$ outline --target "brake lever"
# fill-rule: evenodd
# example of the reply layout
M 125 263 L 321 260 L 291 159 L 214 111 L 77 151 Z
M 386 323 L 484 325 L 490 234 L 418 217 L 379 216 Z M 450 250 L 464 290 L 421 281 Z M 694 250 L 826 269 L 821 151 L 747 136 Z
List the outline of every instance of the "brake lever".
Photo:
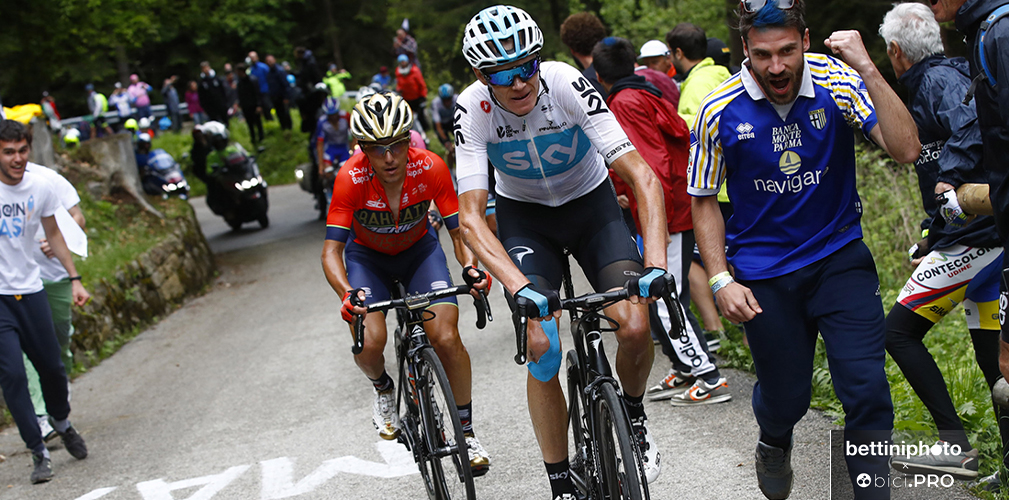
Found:
M 473 300 L 477 313 L 476 327 L 481 330 L 485 328 L 488 318 L 488 312 L 487 308 L 488 306 L 486 298 L 481 290 L 478 290 L 479 298 L 474 298 Z
M 513 323 L 516 333 L 516 345 L 517 351 L 513 361 L 520 365 L 525 365 L 527 358 L 527 330 L 528 318 L 521 312 L 521 308 L 516 307 L 513 317 Z
M 354 343 L 352 347 L 352 354 L 357 355 L 363 351 L 364 337 L 364 330 L 363 317 L 360 316 L 356 316 L 353 323 L 354 339 Z
M 357 355 L 363 351 L 364 343 L 364 331 L 363 316 L 357 315 L 354 320 L 353 325 L 354 339 L 354 343 L 352 347 L 352 354 Z M 355 306 L 364 306 L 363 302 L 355 293 L 350 298 L 351 304 Z

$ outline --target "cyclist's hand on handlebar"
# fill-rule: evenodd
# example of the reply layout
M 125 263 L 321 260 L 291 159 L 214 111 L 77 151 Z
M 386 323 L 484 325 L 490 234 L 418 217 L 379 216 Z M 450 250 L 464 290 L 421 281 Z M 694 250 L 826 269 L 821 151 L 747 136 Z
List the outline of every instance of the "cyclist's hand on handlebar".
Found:
M 479 298 L 479 291 L 483 291 L 485 295 L 491 290 L 492 279 L 491 275 L 480 269 L 472 266 L 466 266 L 463 270 L 463 277 L 465 284 L 473 288 L 470 292 L 475 298 Z
M 653 302 L 657 299 L 667 295 L 669 290 L 675 289 L 675 282 L 673 277 L 665 269 L 654 267 L 649 267 L 635 280 L 629 282 L 630 301 L 636 304 L 643 303 L 647 304 Z
M 557 292 L 553 290 L 541 290 L 528 283 L 517 291 L 514 296 L 516 308 L 516 312 L 528 318 L 539 319 L 547 319 L 552 316 L 559 318 L 561 315 L 561 305 L 560 298 Z
M 752 319 L 758 314 L 762 312 L 762 310 L 750 289 L 736 282 L 732 282 L 719 290 L 715 295 L 718 306 L 724 317 L 734 323 L 746 322 Z
M 365 298 L 364 290 L 360 288 L 356 288 L 345 293 L 342 304 L 341 311 L 342 317 L 347 323 L 353 323 L 355 316 L 363 316 L 367 314 L 367 309 L 362 305 Z

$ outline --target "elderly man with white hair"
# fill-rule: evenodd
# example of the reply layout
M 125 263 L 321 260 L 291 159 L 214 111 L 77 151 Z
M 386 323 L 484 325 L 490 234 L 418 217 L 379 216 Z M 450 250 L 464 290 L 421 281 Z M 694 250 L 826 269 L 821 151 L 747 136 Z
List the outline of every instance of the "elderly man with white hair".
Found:
M 948 223 L 944 214 L 956 200 L 945 193 L 966 182 L 988 182 L 981 164 L 982 142 L 975 105 L 962 103 L 971 81 L 966 59 L 945 57 L 939 27 L 927 5 L 903 2 L 887 13 L 879 31 L 887 44 L 887 52 L 899 82 L 909 89 L 909 108 L 917 127 L 923 152 L 915 164 L 926 216 L 921 225 L 923 238 L 908 253 L 916 267 L 887 317 L 886 348 L 935 420 L 941 442 L 949 443 L 950 453 L 918 456 L 895 456 L 891 465 L 900 472 L 926 474 L 948 474 L 961 479 L 972 479 L 978 476 L 978 453 L 969 442 L 937 364 L 922 341 L 929 329 L 962 302 L 978 364 L 990 388 L 999 379 L 998 352 L 999 325 L 998 318 L 999 280 L 1003 249 L 992 217 L 984 216 L 968 221 L 959 217 Z M 999 418 L 1004 450 L 1009 426 Z M 1002 411 L 996 404 L 995 413 L 1001 417 Z

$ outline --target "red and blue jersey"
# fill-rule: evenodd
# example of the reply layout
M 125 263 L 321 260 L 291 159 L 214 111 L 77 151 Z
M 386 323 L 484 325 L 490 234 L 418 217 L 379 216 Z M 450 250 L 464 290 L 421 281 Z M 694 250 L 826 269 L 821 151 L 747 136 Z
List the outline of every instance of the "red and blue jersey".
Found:
M 831 56 L 807 53 L 798 97 L 790 107 L 770 104 L 746 68 L 719 86 L 706 97 L 692 129 L 687 191 L 694 196 L 714 196 L 724 181 L 735 213 L 726 224 L 727 257 L 740 278 L 752 280 L 782 276 L 828 256 L 851 241 L 862 237 L 860 219 L 862 211 L 855 180 L 854 138 L 849 125 L 857 125 L 867 137 L 878 121 L 862 79 L 852 68 Z
M 327 239 L 344 242 L 351 240 L 366 247 L 385 254 L 395 255 L 409 248 L 422 238 L 428 231 L 427 214 L 431 201 L 435 202 L 444 219 L 445 226 L 450 230 L 458 227 L 458 201 L 447 165 L 435 153 L 410 147 L 398 216 L 391 211 L 384 188 L 373 172 L 370 162 L 365 154 L 359 153 L 350 158 L 339 171 L 334 183 L 333 195 L 327 219 Z

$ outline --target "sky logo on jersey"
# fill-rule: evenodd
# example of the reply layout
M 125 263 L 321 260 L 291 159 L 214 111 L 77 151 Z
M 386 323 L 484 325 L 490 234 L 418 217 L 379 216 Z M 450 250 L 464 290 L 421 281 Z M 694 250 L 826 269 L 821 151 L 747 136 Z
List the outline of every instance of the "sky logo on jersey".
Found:
M 506 175 L 522 179 L 537 179 L 562 174 L 581 162 L 591 147 L 591 142 L 581 127 L 577 126 L 560 132 L 534 137 L 532 141 L 525 139 L 488 144 L 487 149 L 488 157 L 496 169 Z

